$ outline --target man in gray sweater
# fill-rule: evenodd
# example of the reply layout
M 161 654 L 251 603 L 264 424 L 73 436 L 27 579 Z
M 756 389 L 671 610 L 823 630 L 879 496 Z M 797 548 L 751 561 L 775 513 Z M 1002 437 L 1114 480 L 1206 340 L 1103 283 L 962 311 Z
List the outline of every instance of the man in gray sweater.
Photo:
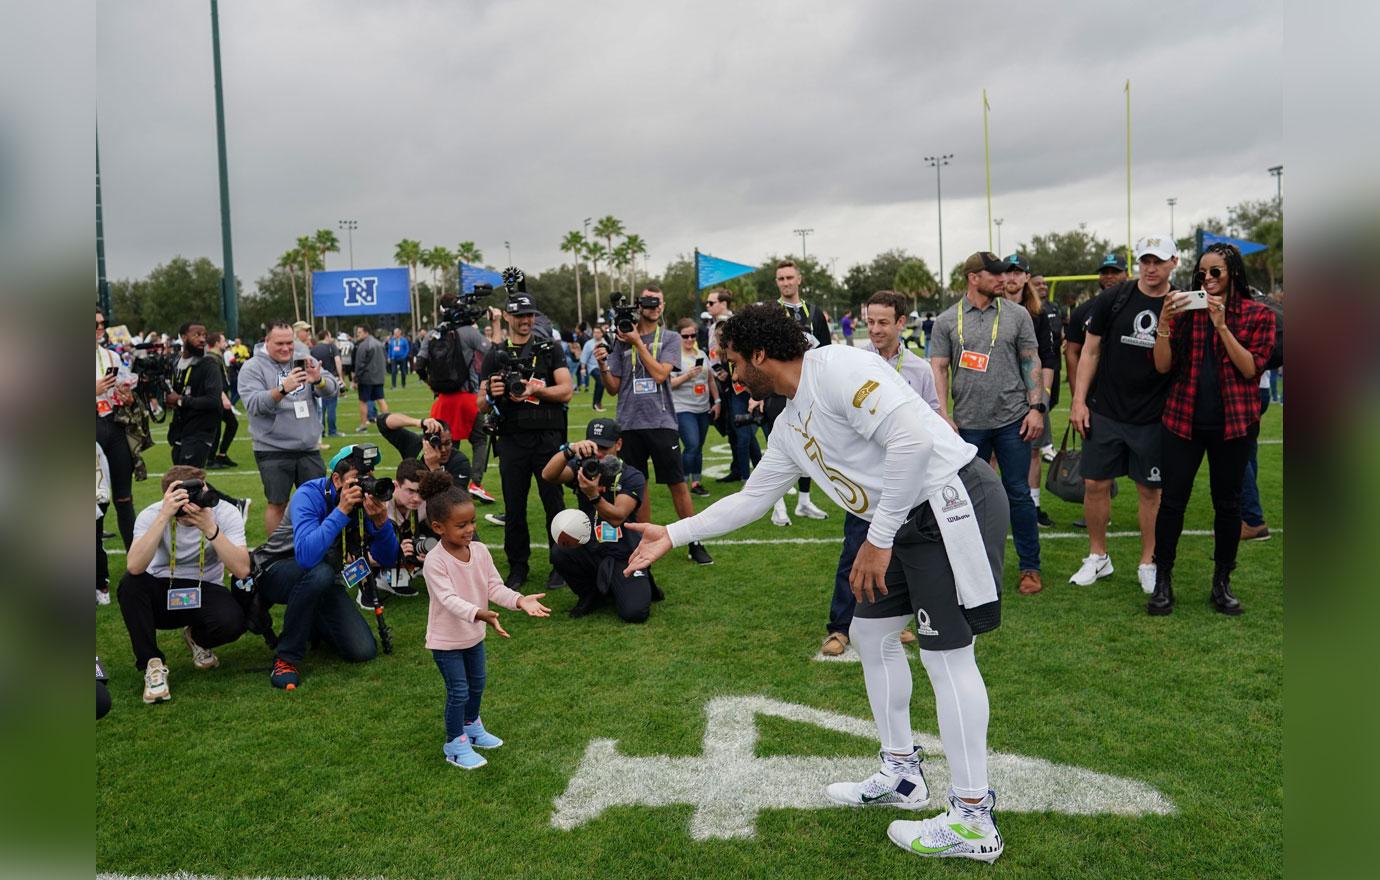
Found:
M 387 369 L 387 355 L 385 345 L 368 331 L 364 325 L 357 325 L 355 329 L 354 368 L 359 403 L 360 419 L 357 433 L 367 433 L 370 421 L 377 414 L 369 412 L 371 403 L 376 403 L 379 412 L 387 414 L 389 410 L 384 397 L 384 385 Z
M 311 357 L 307 348 L 295 339 L 292 327 L 284 321 L 275 321 L 270 326 L 263 346 L 243 366 L 238 377 L 238 391 L 247 413 L 254 455 L 265 491 L 266 505 L 264 520 L 266 534 L 272 534 L 281 520 L 293 489 L 309 480 L 325 476 L 326 470 L 319 451 L 321 427 L 321 399 L 338 397 L 340 385 L 336 377 L 322 370 L 322 365 Z

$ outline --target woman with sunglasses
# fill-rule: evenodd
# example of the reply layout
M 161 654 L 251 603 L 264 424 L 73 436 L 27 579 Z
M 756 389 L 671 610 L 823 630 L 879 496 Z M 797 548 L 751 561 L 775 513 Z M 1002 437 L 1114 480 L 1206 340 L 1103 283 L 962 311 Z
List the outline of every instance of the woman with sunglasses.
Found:
M 1151 615 L 1168 615 L 1174 604 L 1171 580 L 1184 514 L 1204 453 L 1208 460 L 1213 505 L 1215 545 L 1211 605 L 1222 614 L 1239 615 L 1243 608 L 1230 589 L 1230 575 L 1235 566 L 1240 536 L 1240 494 L 1250 447 L 1259 430 L 1260 404 L 1257 388 L 1259 376 L 1273 349 L 1275 326 L 1274 312 L 1252 300 L 1241 255 L 1233 245 L 1213 244 L 1200 256 L 1193 286 L 1206 293 L 1206 308 L 1198 307 L 1192 292 L 1165 296 L 1153 351 L 1156 370 L 1173 376 L 1163 415 L 1163 488 L 1156 523 L 1157 584 L 1146 608 Z
M 683 467 L 692 495 L 705 496 L 711 494 L 701 484 L 703 458 L 702 452 L 710 421 L 718 416 L 717 390 L 709 380 L 704 352 L 698 346 L 698 327 L 691 317 L 679 321 L 678 329 L 682 342 L 679 367 L 674 370 L 669 382 L 683 448 L 682 455 Z

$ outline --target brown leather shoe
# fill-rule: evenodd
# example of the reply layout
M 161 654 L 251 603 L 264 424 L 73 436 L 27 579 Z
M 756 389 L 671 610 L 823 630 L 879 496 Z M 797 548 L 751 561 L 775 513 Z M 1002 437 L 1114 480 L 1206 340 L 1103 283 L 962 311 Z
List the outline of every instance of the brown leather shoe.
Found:
M 849 637 L 844 633 L 836 632 L 830 634 L 824 642 L 821 648 L 821 654 L 832 657 L 841 656 L 844 652 L 849 642 Z
M 1270 539 L 1270 532 L 1267 524 L 1262 523 L 1260 526 L 1250 526 L 1242 522 L 1240 541 L 1262 541 Z
M 1043 589 L 1040 571 L 1026 570 L 1020 573 L 1019 592 L 1028 595 L 1038 593 Z
M 900 637 L 900 641 L 902 645 L 908 645 L 915 644 L 918 640 L 917 635 L 908 628 L 902 630 Z

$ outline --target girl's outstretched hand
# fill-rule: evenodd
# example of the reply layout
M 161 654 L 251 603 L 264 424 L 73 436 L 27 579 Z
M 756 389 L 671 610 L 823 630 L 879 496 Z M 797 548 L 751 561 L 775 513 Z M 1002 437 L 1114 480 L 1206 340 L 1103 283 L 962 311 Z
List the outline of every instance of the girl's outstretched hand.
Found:
M 487 609 L 477 611 L 475 617 L 493 628 L 497 633 L 505 638 L 511 637 L 508 632 L 504 630 L 499 621 L 499 614 L 493 610 Z
M 545 593 L 521 596 L 517 601 L 518 608 L 526 612 L 529 616 L 536 617 L 550 617 L 550 608 L 541 604 L 539 600 L 545 597 Z

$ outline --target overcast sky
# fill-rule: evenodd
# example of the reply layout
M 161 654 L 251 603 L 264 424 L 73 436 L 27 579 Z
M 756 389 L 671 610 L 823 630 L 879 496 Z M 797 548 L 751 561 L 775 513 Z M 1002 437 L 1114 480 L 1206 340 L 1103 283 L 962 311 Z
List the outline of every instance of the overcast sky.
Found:
M 809 226 L 808 252 L 837 262 L 837 274 L 887 248 L 904 247 L 935 265 L 938 254 L 935 176 L 924 155 L 954 153 L 943 175 L 944 259 L 950 267 L 987 242 L 981 91 L 990 96 L 993 214 L 1001 218 L 1004 251 L 1032 235 L 1082 224 L 1117 243 L 1126 237 L 1124 80 L 1132 80 L 1133 234 L 1169 230 L 1168 197 L 1176 197 L 1175 234 L 1243 199 L 1274 197 L 1268 166 L 1282 162 L 1281 4 L 1161 2 L 1118 10 L 1104 0 L 1066 0 L 1060 3 L 776 2 L 389 2 L 222 0 L 220 13 L 236 270 L 247 288 L 302 234 L 353 217 L 355 266 L 391 265 L 395 242 L 409 236 L 428 246 L 475 240 L 491 264 L 503 265 L 507 239 L 517 264 L 535 272 L 567 259 L 557 248 L 563 233 L 611 212 L 648 241 L 652 271 L 694 248 L 748 263 L 801 248 L 793 229 Z M 97 97 L 109 275 L 138 277 L 174 255 L 221 257 L 208 3 L 177 0 L 99 3 Z M 329 257 L 329 268 L 346 268 L 343 231 L 341 254 Z

